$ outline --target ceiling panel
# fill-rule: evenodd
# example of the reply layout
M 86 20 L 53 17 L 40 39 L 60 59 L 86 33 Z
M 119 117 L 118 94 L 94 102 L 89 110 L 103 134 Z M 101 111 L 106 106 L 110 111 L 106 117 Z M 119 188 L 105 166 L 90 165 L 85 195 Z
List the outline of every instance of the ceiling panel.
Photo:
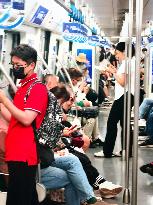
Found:
M 120 33 L 124 18 L 125 18 L 125 12 L 128 12 L 129 2 L 128 0 L 89 0 L 85 2 L 87 3 L 88 2 L 90 8 L 92 8 L 93 14 L 94 14 L 98 24 L 108 37 L 109 36 L 115 36 L 120 34 Z M 153 0 L 143 0 L 143 29 L 145 26 L 145 22 L 148 20 L 153 20 Z M 135 24 L 135 4 L 136 0 L 134 0 L 134 26 Z

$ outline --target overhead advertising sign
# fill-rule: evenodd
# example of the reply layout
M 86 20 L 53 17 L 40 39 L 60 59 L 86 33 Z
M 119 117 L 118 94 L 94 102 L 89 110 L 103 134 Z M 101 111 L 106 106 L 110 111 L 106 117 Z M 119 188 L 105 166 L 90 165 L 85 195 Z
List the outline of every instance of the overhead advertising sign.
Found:
M 13 9 L 20 10 L 24 10 L 25 0 L 13 0 L 13 7 L 12 5 Z
M 99 46 L 100 40 L 99 36 L 93 35 L 94 36 L 89 36 L 88 39 L 88 44 L 92 46 Z
M 41 25 L 44 19 L 49 11 L 48 9 L 40 5 L 38 8 L 30 21 L 32 23 L 34 23 L 38 25 Z
M 63 23 L 63 38 L 68 41 L 83 43 L 87 41 L 87 37 L 88 31 L 85 27 L 85 26 L 79 23 L 74 23 L 68 22 L 70 23 Z
M 11 7 L 12 5 L 12 1 L 10 0 L 0 0 L 0 9 L 6 9 Z

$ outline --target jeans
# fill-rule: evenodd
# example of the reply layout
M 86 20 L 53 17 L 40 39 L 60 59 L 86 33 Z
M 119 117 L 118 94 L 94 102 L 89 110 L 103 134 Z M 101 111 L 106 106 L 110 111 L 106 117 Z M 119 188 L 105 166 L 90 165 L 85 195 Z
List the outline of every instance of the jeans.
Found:
M 148 117 L 146 123 L 146 129 L 145 130 L 147 134 L 149 137 L 150 142 L 152 142 L 153 144 L 153 106 L 150 110 L 149 115 L 148 113 Z
M 67 205 L 71 205 L 72 203 L 72 201 L 74 205 L 78 205 L 83 200 L 87 200 L 94 196 L 93 190 L 88 181 L 87 177 L 79 160 L 78 157 L 77 157 L 72 154 L 70 154 L 60 157 L 55 157 L 55 161 L 52 163 L 52 167 L 56 168 L 60 168 L 57 170 L 59 171 L 54 173 L 52 172 L 48 172 L 49 177 L 51 175 L 53 176 L 51 177 L 56 177 L 53 183 L 53 180 L 50 181 L 50 185 L 54 186 L 55 189 L 60 183 L 60 187 L 57 188 L 63 188 L 65 183 L 66 192 L 65 194 Z M 46 177 L 43 173 L 45 169 L 46 171 L 51 167 L 43 169 L 42 170 L 42 184 L 43 182 L 46 187 L 47 183 L 46 180 L 43 179 Z M 63 171 L 63 177 L 57 176 L 60 175 L 59 172 Z M 77 197 L 77 200 L 71 199 Z M 69 187 L 68 184 L 68 180 L 69 182 Z M 72 193 L 69 192 L 72 191 Z M 74 204 L 75 201 L 76 204 Z M 73 190 L 72 188 L 73 186 Z
M 72 203 L 72 201 L 74 205 L 80 205 L 81 197 L 80 198 L 79 194 L 73 185 L 68 177 L 67 173 L 63 170 L 62 169 L 50 166 L 47 168 L 41 169 L 41 181 L 47 189 L 56 189 L 65 188 L 64 194 L 65 196 L 66 201 L 66 205 L 71 205 Z
M 142 119 L 146 118 L 149 113 L 149 111 L 153 105 L 153 99 L 145 98 L 139 108 L 139 118 Z

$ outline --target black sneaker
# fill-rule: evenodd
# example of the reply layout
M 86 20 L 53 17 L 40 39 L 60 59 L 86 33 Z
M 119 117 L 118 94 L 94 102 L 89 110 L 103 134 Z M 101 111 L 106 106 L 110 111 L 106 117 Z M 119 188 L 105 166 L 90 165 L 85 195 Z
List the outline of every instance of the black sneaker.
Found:
M 147 134 L 145 130 L 139 131 L 139 134 L 137 135 L 142 136 L 147 136 Z
M 97 146 L 103 146 L 104 142 L 98 138 L 99 139 L 97 139 L 93 141 L 96 145 L 97 143 Z
M 148 173 L 148 169 L 152 169 L 153 171 L 153 164 L 151 163 L 147 164 L 146 164 L 140 167 L 140 171 L 142 171 L 144 173 Z
M 141 147 L 147 147 L 152 148 L 153 147 L 153 143 L 150 139 L 146 139 L 146 140 L 138 145 Z

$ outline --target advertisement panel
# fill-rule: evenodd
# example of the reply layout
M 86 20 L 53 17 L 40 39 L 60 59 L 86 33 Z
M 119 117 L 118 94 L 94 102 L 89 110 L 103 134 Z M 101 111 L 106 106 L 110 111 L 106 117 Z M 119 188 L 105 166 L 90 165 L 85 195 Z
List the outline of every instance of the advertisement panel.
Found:
M 0 9 L 6 9 L 11 7 L 12 5 L 12 1 L 10 0 L 0 0 Z
M 77 55 L 78 57 L 79 53 L 84 53 L 86 56 L 87 61 L 88 61 L 87 65 L 89 73 L 90 78 L 92 78 L 92 49 L 77 49 Z
M 13 9 L 20 10 L 24 10 L 25 0 L 13 0 Z
M 71 23 L 63 23 L 63 38 L 68 41 L 83 43 L 87 41 L 87 35 L 88 31 L 82 24 L 78 23 L 73 23 L 69 22 Z
M 48 13 L 50 11 L 48 9 L 40 5 L 38 8 L 30 21 L 32 23 L 34 23 L 38 25 L 41 25 L 44 19 Z

